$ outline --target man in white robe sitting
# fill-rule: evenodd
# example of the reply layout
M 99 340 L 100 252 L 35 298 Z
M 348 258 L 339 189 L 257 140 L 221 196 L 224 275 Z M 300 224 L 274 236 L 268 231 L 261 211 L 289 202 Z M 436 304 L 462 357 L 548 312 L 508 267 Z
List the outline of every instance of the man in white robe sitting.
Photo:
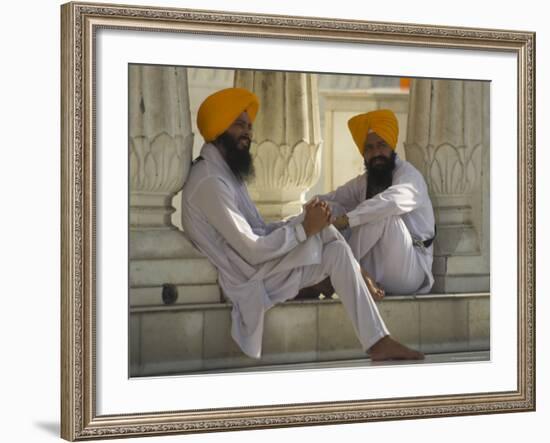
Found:
M 184 230 L 195 246 L 210 259 L 218 271 L 219 285 L 233 304 L 231 334 L 244 353 L 253 358 L 261 358 L 263 329 L 265 312 L 274 305 L 294 297 L 301 288 L 313 285 L 329 277 L 343 304 L 361 344 L 373 360 L 402 359 L 422 359 L 424 354 L 408 348 L 391 338 L 362 277 L 359 266 L 346 242 L 337 230 L 330 225 L 331 215 L 327 204 L 315 200 L 307 205 L 303 214 L 288 221 L 265 224 L 247 193 L 246 180 L 253 176 L 253 165 L 250 150 L 252 127 L 259 105 L 257 97 L 246 89 L 228 88 L 209 96 L 200 106 L 197 117 L 198 128 L 205 141 L 198 159 L 194 162 L 182 193 L 182 219 Z
M 395 114 L 389 110 L 377 110 L 355 116 L 349 120 L 348 126 L 365 164 L 366 172 L 327 194 L 316 197 L 328 203 L 334 216 L 333 223 L 345 236 L 364 273 L 369 289 L 375 300 L 381 299 L 385 293 L 400 294 L 428 293 L 434 282 L 432 273 L 433 249 L 432 243 L 435 235 L 434 215 L 426 183 L 419 171 L 410 163 L 399 158 L 395 152 L 398 136 L 398 124 Z

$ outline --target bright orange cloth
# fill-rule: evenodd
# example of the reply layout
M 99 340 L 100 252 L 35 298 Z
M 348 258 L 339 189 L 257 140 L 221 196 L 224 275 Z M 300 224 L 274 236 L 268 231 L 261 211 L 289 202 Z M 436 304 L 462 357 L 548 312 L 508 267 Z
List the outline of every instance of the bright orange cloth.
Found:
M 206 142 L 211 142 L 228 129 L 241 113 L 246 111 L 251 121 L 254 122 L 259 106 L 259 101 L 256 95 L 246 89 L 240 88 L 228 88 L 219 91 L 207 97 L 200 106 L 197 115 L 197 125 L 200 132 Z
M 385 141 L 391 148 L 395 150 L 397 143 L 399 130 L 397 119 L 393 111 L 385 109 L 381 109 L 358 115 L 351 118 L 348 122 L 348 126 L 354 141 L 363 157 L 365 147 L 364 146 L 368 133 L 371 131 L 375 133 Z

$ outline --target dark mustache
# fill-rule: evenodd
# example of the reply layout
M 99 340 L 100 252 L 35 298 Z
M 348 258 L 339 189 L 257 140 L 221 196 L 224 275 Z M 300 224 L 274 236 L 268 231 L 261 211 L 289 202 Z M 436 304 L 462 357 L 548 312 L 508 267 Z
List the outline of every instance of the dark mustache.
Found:
M 382 155 L 378 155 L 380 156 L 372 157 L 374 158 L 370 159 L 369 163 L 375 163 L 373 162 L 379 159 L 385 161 L 383 162 L 388 162 L 391 160 Z

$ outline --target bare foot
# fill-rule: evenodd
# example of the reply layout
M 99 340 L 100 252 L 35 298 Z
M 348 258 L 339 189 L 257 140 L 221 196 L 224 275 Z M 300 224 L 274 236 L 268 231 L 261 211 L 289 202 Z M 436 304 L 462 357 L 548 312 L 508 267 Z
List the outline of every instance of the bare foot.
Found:
M 375 301 L 379 301 L 383 299 L 385 295 L 384 289 L 379 286 L 368 274 L 365 270 L 361 269 L 362 275 L 364 280 L 371 295 Z
M 393 339 L 389 336 L 385 336 L 371 347 L 368 352 L 372 361 L 395 360 L 424 360 L 424 354 L 418 351 L 413 350 L 405 346 Z

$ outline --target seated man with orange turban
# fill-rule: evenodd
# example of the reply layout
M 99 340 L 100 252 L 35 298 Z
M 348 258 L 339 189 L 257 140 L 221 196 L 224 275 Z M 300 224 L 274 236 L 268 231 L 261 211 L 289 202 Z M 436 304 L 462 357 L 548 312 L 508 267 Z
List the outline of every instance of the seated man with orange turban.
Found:
M 316 197 L 327 202 L 335 214 L 342 213 L 333 219 L 333 225 L 342 231 L 367 277 L 368 286 L 375 299 L 381 299 L 385 293 L 400 294 L 428 293 L 434 281 L 431 269 L 433 258 L 432 244 L 435 234 L 434 213 L 424 178 L 414 166 L 398 157 L 395 151 L 398 137 L 398 123 L 395 114 L 389 110 L 377 110 L 355 116 L 349 120 L 348 126 L 365 164 L 366 172 L 327 194 Z
M 245 183 L 253 174 L 253 165 L 250 150 L 253 123 L 259 108 L 258 98 L 252 93 L 242 88 L 229 88 L 217 92 L 205 99 L 198 110 L 197 121 L 199 130 L 205 141 L 198 159 L 194 162 L 182 192 L 182 219 L 184 230 L 193 243 L 217 267 L 219 283 L 226 296 L 233 302 L 231 335 L 245 353 L 252 358 L 261 358 L 264 318 L 265 312 L 274 305 L 294 297 L 301 288 L 315 284 L 329 276 L 352 322 L 360 342 L 373 360 L 398 359 L 421 359 L 424 355 L 402 345 L 391 338 L 362 277 L 359 266 L 346 242 L 337 230 L 330 225 L 330 212 L 327 205 L 315 200 L 306 206 L 304 213 L 285 222 L 265 223 L 250 198 Z

